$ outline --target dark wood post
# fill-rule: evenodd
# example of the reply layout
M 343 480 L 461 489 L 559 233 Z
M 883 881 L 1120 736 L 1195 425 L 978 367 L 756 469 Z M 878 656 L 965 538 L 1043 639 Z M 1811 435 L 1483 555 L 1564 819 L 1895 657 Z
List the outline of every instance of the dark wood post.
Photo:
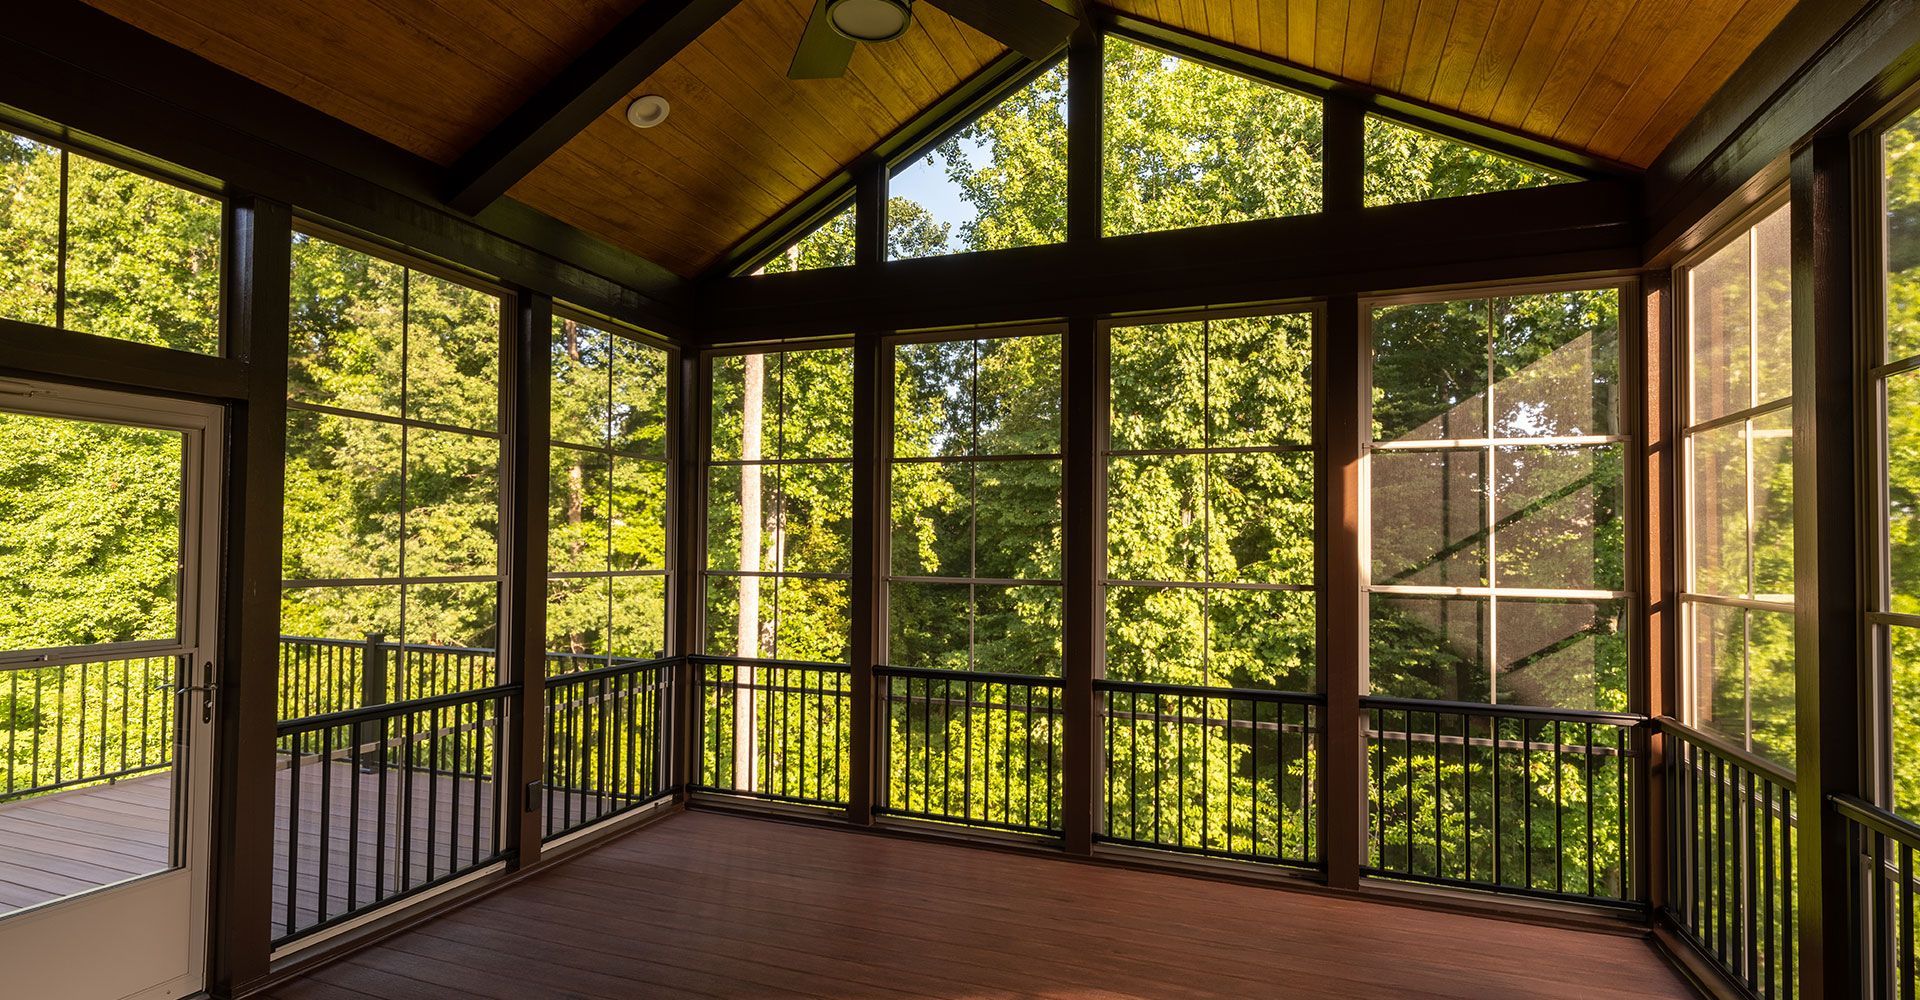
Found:
M 888 715 L 876 689 L 873 672 L 884 650 L 886 547 L 888 500 L 885 465 L 885 346 L 878 332 L 858 333 L 854 345 L 852 559 L 850 678 L 848 820 L 864 826 L 873 823 L 876 801 L 884 801 L 885 770 L 877 760 Z
M 361 688 L 361 708 L 386 704 L 389 665 L 386 635 L 375 633 L 367 636 L 362 653 Z M 378 721 L 367 721 L 360 725 L 356 739 L 363 747 L 371 747 L 379 741 L 383 724 Z
M 537 786 L 543 773 L 545 722 L 545 624 L 548 505 L 548 453 L 550 433 L 550 378 L 548 352 L 554 305 L 548 296 L 524 292 L 517 297 L 517 312 L 503 334 L 509 348 L 507 417 L 509 484 L 504 551 L 508 576 L 502 615 L 506 681 L 517 688 L 505 749 L 506 819 L 504 835 L 508 854 L 515 868 L 529 867 L 539 861 L 542 839 L 542 797 Z
M 886 261 L 888 224 L 889 174 L 885 161 L 877 157 L 869 157 L 854 167 L 856 180 L 855 215 L 855 266 L 871 270 Z
M 1073 37 L 1068 54 L 1068 206 L 1067 233 L 1069 242 L 1086 242 L 1101 239 L 1103 226 L 1102 179 L 1104 128 L 1103 120 L 1104 54 L 1102 37 L 1091 23 L 1083 19 L 1081 30 Z
M 1329 885 L 1353 890 L 1359 885 L 1368 821 L 1365 716 L 1359 701 L 1368 688 L 1366 568 L 1363 562 L 1361 474 L 1369 427 L 1365 392 L 1366 356 L 1361 305 L 1356 297 L 1348 295 L 1329 299 L 1318 339 L 1318 487 L 1321 499 L 1317 520 L 1321 545 L 1321 675 L 1327 703 L 1324 719 L 1323 814 L 1322 845 Z
M 1089 316 L 1070 321 L 1062 354 L 1064 367 L 1062 528 L 1064 713 L 1062 766 L 1063 830 L 1068 851 L 1090 853 L 1105 776 L 1094 720 L 1098 711 L 1093 683 L 1104 640 L 1102 624 L 1100 526 L 1098 411 L 1101 388 L 1098 383 L 1098 322 Z
M 1857 387 L 1863 370 L 1855 309 L 1854 224 L 1851 142 L 1844 132 L 1820 136 L 1793 154 L 1791 168 L 1794 408 L 1794 493 L 1797 705 L 1798 709 L 1797 797 L 1798 963 L 1802 1000 L 1839 1000 L 1861 996 L 1855 943 L 1851 941 L 1848 890 L 1851 868 L 1844 822 L 1825 803 L 1829 794 L 1862 794 L 1866 650 L 1861 641 L 1861 525 Z
M 243 194 L 229 197 L 226 249 L 225 303 L 227 352 L 248 364 L 246 403 L 229 407 L 226 478 L 224 486 L 220 700 L 217 718 L 211 891 L 209 991 L 217 997 L 235 996 L 269 973 L 275 812 L 275 762 L 286 419 L 287 349 L 292 219 L 288 206 Z
M 1643 381 L 1638 405 L 1622 408 L 1639 420 L 1640 451 L 1635 506 L 1643 512 L 1646 528 L 1639 546 L 1640 569 L 1633 577 L 1643 581 L 1646 626 L 1635 651 L 1646 669 L 1634 672 L 1632 706 L 1653 718 L 1671 715 L 1678 701 L 1679 630 L 1681 619 L 1677 601 L 1679 583 L 1676 541 L 1678 491 L 1676 481 L 1677 418 L 1675 385 L 1674 298 L 1670 272 L 1662 271 L 1643 277 L 1641 301 L 1645 323 L 1637 352 L 1628 351 L 1622 370 L 1646 372 L 1645 380 L 1623 380 L 1628 387 Z M 1668 900 L 1666 761 L 1664 739 L 1655 728 L 1647 737 L 1638 807 L 1644 820 L 1635 826 L 1642 831 L 1637 877 L 1650 907 L 1657 914 Z
M 703 530 L 706 507 L 705 459 L 708 412 L 700 374 L 702 367 L 699 351 L 690 345 L 676 356 L 675 378 L 676 390 L 672 413 L 674 448 L 670 457 L 675 538 L 671 587 L 672 628 L 670 653 L 680 657 L 670 729 L 669 782 L 682 796 L 700 777 L 702 743 L 698 688 L 701 670 L 690 658 L 704 651 L 703 612 L 706 598 L 703 571 L 706 556 Z
M 1339 888 L 1357 889 L 1365 856 L 1369 801 L 1364 713 L 1358 700 L 1368 691 L 1367 600 L 1361 516 L 1363 509 L 1361 468 L 1369 438 L 1369 409 L 1365 389 L 1368 367 L 1361 302 L 1353 295 L 1329 298 L 1317 340 L 1318 529 L 1321 594 L 1320 663 L 1322 690 L 1326 693 L 1323 846 L 1328 883 Z M 1324 123 L 1323 197 L 1327 213 L 1357 214 L 1362 207 L 1364 182 L 1364 114 L 1358 105 L 1335 97 L 1326 99 Z
M 1100 541 L 1100 411 L 1105 387 L 1099 383 L 1101 325 L 1093 315 L 1078 315 L 1069 322 L 1063 346 L 1062 504 L 1064 712 L 1062 766 L 1063 832 L 1069 852 L 1089 854 L 1101 817 L 1105 777 L 1094 682 L 1104 647 Z M 1068 241 L 1087 244 L 1102 236 L 1103 42 L 1093 25 L 1084 19 L 1068 50 Z

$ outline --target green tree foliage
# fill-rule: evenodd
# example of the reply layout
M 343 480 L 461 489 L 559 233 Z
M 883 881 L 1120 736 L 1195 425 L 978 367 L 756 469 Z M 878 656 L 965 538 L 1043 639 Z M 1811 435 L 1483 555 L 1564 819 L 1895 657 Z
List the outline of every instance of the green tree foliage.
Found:
M 1888 269 L 1885 287 L 1885 360 L 1891 362 L 1920 354 L 1920 115 L 1912 115 L 1888 130 L 1884 137 L 1886 250 Z M 1887 379 L 1887 462 L 1890 610 L 1907 613 L 1920 612 L 1920 389 L 1915 389 L 1917 375 L 1907 373 Z M 1895 805 L 1909 818 L 1920 819 L 1920 721 L 1920 629 L 1890 626 L 1891 664 L 1892 769 Z
M 851 265 L 855 263 L 854 250 L 855 207 L 850 205 L 767 261 L 761 272 L 767 274 L 786 273 Z
M 665 655 L 668 505 L 667 485 L 668 365 L 664 350 L 564 316 L 555 319 L 548 355 L 551 374 L 549 516 L 548 650 L 553 671 L 592 666 L 598 661 L 654 658 Z
M 499 412 L 500 299 L 492 294 L 316 238 L 299 236 L 293 247 L 284 575 L 291 582 L 282 607 L 282 631 L 294 635 L 353 641 L 376 635 L 410 644 L 491 649 L 497 644 L 498 584 L 461 579 L 498 573 L 501 472 Z M 493 680 L 490 655 L 452 682 L 429 678 L 410 690 L 482 685 Z
M 177 186 L 19 136 L 0 132 L 0 271 L 9 278 L 0 293 L 0 316 L 89 334 L 203 353 L 219 351 L 221 207 L 217 201 Z
M 1321 105 L 1316 100 L 1114 37 L 1106 38 L 1103 199 L 1105 233 L 1119 235 L 1309 213 L 1320 211 L 1322 158 Z
M 1569 180 L 1564 175 L 1371 115 L 1365 119 L 1365 150 L 1364 205 L 1371 207 L 1545 186 Z

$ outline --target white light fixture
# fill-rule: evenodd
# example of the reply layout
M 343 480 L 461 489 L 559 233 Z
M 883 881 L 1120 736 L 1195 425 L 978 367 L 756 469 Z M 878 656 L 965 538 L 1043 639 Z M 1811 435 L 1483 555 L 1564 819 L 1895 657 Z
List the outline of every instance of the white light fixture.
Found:
M 911 22 L 911 0 L 832 0 L 828 7 L 829 23 L 840 35 L 859 42 L 883 42 L 897 38 L 905 33 Z
M 664 97 L 657 95 L 646 95 L 634 99 L 629 105 L 626 111 L 626 120 L 636 128 L 647 129 L 660 125 L 668 118 L 670 111 L 670 104 Z

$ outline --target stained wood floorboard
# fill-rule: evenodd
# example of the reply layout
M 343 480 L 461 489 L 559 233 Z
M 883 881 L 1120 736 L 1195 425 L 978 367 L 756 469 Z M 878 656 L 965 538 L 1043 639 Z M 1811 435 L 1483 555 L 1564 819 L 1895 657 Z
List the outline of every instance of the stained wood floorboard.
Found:
M 1469 1000 L 1570 997 L 1675 1000 L 1695 996 L 1646 940 L 1349 900 L 694 811 L 671 817 L 281 986 L 269 995 L 277 1000 L 357 1000 L 361 997 L 421 998 L 816 998 L 984 1000 L 1018 997 L 1130 1000 L 1134 998 L 1455 998 Z

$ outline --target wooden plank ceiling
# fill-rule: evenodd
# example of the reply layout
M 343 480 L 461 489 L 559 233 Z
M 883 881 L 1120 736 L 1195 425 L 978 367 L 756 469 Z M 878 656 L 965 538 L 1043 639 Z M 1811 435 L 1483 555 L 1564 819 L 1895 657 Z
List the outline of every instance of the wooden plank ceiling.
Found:
M 641 132 L 625 124 L 623 100 L 511 189 L 511 197 L 687 276 L 701 272 L 759 227 L 1002 54 L 1004 47 L 927 4 L 917 5 L 913 30 L 895 43 L 860 47 L 842 80 L 793 82 L 784 73 L 813 0 L 744 0 L 631 94 L 660 93 L 674 104 L 667 124 Z M 1794 0 L 1106 0 L 1113 10 L 1211 38 L 1634 167 L 1650 163 L 1794 4 Z M 452 162 L 643 0 L 86 0 L 114 16 L 442 165 Z
M 798 200 L 1006 51 L 1005 47 L 927 5 L 917 6 L 910 31 L 894 43 L 858 47 L 844 79 L 791 81 L 785 75 L 814 0 L 745 0 L 634 92 L 665 95 L 674 107 L 667 123 L 642 132 L 625 123 L 623 106 L 610 109 L 508 194 L 589 232 L 630 248 L 681 274 L 703 271 L 765 221 Z
M 1208 37 L 1568 148 L 1638 168 L 1649 165 L 1794 5 L 1795 0 L 1231 0 L 1104 0 L 1114 10 Z

